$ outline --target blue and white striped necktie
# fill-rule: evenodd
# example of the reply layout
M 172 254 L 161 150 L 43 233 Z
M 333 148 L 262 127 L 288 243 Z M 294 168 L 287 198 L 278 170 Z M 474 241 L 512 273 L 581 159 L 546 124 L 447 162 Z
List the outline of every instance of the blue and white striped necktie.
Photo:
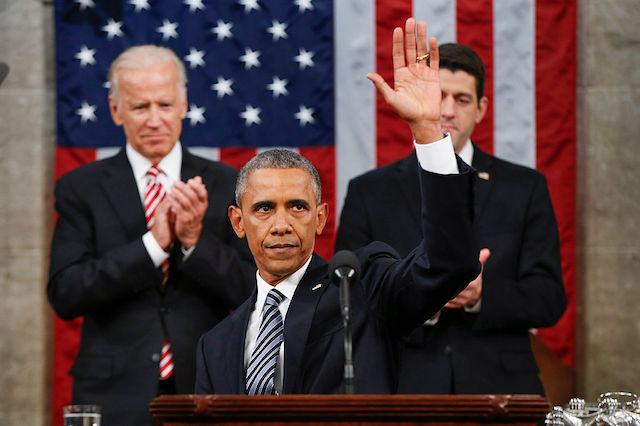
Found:
M 273 394 L 275 390 L 274 384 L 275 370 L 278 358 L 280 347 L 284 339 L 283 334 L 283 318 L 277 306 L 286 298 L 281 292 L 274 288 L 268 292 L 263 312 L 263 318 L 254 349 L 246 371 L 246 390 L 248 395 Z

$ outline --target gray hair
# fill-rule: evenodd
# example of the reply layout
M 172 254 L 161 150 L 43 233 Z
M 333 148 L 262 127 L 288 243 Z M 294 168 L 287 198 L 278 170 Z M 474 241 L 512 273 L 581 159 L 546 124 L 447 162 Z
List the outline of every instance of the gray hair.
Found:
M 149 44 L 130 47 L 121 53 L 111 64 L 108 74 L 108 78 L 110 86 L 110 93 L 114 98 L 116 102 L 119 102 L 119 94 L 118 69 L 123 68 L 140 69 L 171 62 L 175 65 L 178 76 L 178 91 L 182 100 L 184 98 L 187 79 L 185 66 L 181 59 L 169 48 Z
M 238 175 L 236 185 L 235 194 L 236 204 L 240 207 L 240 202 L 248 184 L 248 179 L 251 173 L 256 170 L 273 168 L 278 169 L 301 169 L 307 172 L 311 178 L 311 182 L 316 198 L 317 205 L 321 203 L 321 184 L 319 175 L 315 167 L 306 158 L 292 150 L 278 148 L 269 150 L 262 152 L 254 157 L 243 166 Z

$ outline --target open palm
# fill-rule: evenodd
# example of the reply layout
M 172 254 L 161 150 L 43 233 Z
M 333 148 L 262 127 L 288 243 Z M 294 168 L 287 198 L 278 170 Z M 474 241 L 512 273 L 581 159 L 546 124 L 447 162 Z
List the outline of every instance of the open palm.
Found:
M 432 37 L 429 41 L 430 60 L 428 65 L 426 61 L 416 62 L 415 58 L 427 54 L 426 26 L 424 22 L 418 23 L 416 36 L 416 25 L 413 17 L 406 20 L 404 33 L 399 27 L 394 30 L 393 37 L 393 52 L 394 88 L 390 87 L 378 73 L 370 73 L 366 75 L 381 93 L 386 101 L 410 126 L 415 135 L 423 126 L 436 125 L 439 130 L 441 100 L 441 91 L 439 79 L 439 58 L 436 38 Z M 439 132 L 438 138 L 442 136 Z

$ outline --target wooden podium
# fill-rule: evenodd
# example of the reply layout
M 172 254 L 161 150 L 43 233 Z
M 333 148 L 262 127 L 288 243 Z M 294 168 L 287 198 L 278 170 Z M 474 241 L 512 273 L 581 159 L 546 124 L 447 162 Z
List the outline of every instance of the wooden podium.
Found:
M 325 425 L 401 425 L 405 426 L 429 424 L 454 425 L 497 424 L 526 425 L 544 424 L 544 417 L 552 409 L 543 397 L 535 395 L 290 395 L 270 396 L 220 395 L 166 395 L 157 397 L 150 405 L 154 426 L 207 425 Z

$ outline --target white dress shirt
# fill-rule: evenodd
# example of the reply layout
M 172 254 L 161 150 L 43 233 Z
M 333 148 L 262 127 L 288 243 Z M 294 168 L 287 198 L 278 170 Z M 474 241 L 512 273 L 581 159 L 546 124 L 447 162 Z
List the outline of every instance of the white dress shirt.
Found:
M 251 314 L 249 320 L 245 341 L 244 367 L 245 373 L 255 346 L 262 321 L 264 307 L 267 295 L 273 286 L 263 280 L 258 271 L 256 271 L 257 289 L 257 297 Z M 311 256 L 302 267 L 286 279 L 276 285 L 277 289 L 285 296 L 283 300 L 278 306 L 284 323 L 289 306 L 297 286 L 304 275 L 311 261 Z M 283 379 L 284 351 L 285 343 L 284 340 L 280 347 L 274 381 L 276 391 L 279 395 L 282 391 Z
M 471 166 L 472 164 L 473 157 L 474 151 L 473 146 L 470 140 L 468 139 L 464 146 L 457 155 L 468 165 Z

